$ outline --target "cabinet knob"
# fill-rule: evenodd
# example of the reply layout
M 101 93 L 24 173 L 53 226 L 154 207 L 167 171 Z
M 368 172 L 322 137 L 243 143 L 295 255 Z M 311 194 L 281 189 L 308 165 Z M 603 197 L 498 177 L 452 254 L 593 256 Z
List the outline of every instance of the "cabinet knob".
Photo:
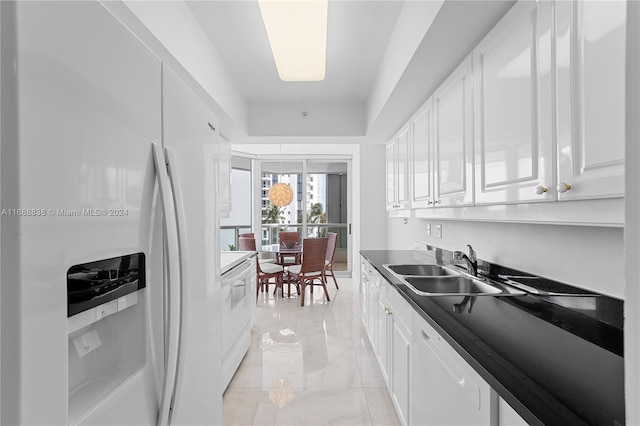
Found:
M 547 188 L 546 187 L 542 185 L 538 185 L 535 189 L 537 195 L 541 195 L 547 192 Z
M 428 205 L 433 205 L 434 203 L 434 201 L 432 200 L 428 200 L 428 204 L 427 202 Z
M 440 200 L 434 200 L 434 204 L 440 204 Z
M 569 190 L 571 189 L 571 185 L 570 185 L 566 183 L 562 182 L 563 183 L 559 183 L 556 188 L 559 193 L 564 193 Z

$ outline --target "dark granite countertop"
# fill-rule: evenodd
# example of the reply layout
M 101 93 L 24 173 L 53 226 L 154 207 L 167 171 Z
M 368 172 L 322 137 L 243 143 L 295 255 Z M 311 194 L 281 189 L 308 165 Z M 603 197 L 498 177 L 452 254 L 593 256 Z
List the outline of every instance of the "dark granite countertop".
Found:
M 381 265 L 399 263 L 446 263 L 439 259 L 410 251 L 365 250 L 360 252 L 396 289 L 422 317 L 432 325 L 448 342 L 489 384 L 510 405 L 530 424 L 559 425 L 624 425 L 624 384 L 623 333 L 621 325 L 602 321 L 599 317 L 608 317 L 611 303 L 621 310 L 622 302 L 606 297 L 580 297 L 562 298 L 563 304 L 549 303 L 548 298 L 531 295 L 511 297 L 477 296 L 471 312 L 456 313 L 452 304 L 462 302 L 462 296 L 448 296 L 426 297 L 416 295 Z

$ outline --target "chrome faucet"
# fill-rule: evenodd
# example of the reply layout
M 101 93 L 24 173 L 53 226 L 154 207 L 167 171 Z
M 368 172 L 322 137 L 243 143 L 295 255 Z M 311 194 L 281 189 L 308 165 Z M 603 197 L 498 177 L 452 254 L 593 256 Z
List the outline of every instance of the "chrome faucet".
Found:
M 460 251 L 453 251 L 453 258 L 456 260 L 465 260 L 467 264 L 467 269 L 468 273 L 474 276 L 477 276 L 477 259 L 476 254 L 471 245 L 467 245 L 469 252 L 468 256 Z

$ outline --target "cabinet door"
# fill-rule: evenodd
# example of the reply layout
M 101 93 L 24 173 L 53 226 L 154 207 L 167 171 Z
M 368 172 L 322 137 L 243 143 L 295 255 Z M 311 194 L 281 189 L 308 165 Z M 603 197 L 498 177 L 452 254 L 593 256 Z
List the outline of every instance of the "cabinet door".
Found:
M 396 169 L 397 191 L 397 204 L 399 209 L 405 209 L 409 208 L 409 136 L 409 127 L 408 125 L 400 131 L 396 140 Z
M 552 132 L 552 121 L 551 16 L 551 5 L 549 1 L 534 2 L 522 0 L 516 4 L 478 45 L 473 51 L 475 113 L 474 117 L 475 139 L 475 204 L 532 202 L 554 200 L 555 194 L 553 177 L 554 163 Z
M 469 55 L 437 90 L 433 95 L 435 124 L 435 162 L 436 166 L 435 197 L 434 202 L 436 206 L 464 206 L 473 205 L 473 178 L 472 95 L 472 61 Z
M 365 328 L 368 329 L 368 309 L 367 305 L 368 301 L 369 285 L 369 276 L 367 272 L 367 263 L 361 256 L 361 263 L 360 298 L 361 320 Z
M 391 333 L 392 354 L 391 363 L 391 393 L 399 415 L 402 424 L 409 424 L 409 386 L 410 344 L 410 333 L 408 327 L 395 315 L 395 311 L 391 311 L 392 322 Z
M 419 208 L 432 207 L 434 198 L 433 191 L 433 177 L 434 169 L 432 153 L 433 139 L 433 102 L 430 98 L 411 120 L 411 140 L 412 165 L 411 169 L 412 183 L 412 191 L 411 208 Z
M 377 324 L 377 354 L 381 370 L 385 382 L 389 387 L 389 316 L 388 303 L 381 291 L 378 301 Z
M 625 50 L 626 28 L 626 1 L 562 1 L 557 3 L 556 37 L 557 61 L 558 192 L 560 200 L 624 197 L 625 102 Z
M 397 202 L 396 194 L 397 196 L 396 165 L 396 140 L 395 138 L 386 144 L 386 198 L 387 210 L 395 210 L 397 207 Z

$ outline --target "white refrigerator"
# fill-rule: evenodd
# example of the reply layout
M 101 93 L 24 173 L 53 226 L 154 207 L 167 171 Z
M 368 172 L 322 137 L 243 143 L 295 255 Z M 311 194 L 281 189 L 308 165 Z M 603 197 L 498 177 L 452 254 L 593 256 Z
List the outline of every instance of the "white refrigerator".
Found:
M 0 271 L 0 424 L 93 425 L 222 424 L 220 285 L 215 174 L 219 150 L 217 120 L 204 103 L 98 1 L 1 2 L 0 7 L 1 144 L 0 157 L 1 242 Z M 78 290 L 84 281 L 93 285 Z

